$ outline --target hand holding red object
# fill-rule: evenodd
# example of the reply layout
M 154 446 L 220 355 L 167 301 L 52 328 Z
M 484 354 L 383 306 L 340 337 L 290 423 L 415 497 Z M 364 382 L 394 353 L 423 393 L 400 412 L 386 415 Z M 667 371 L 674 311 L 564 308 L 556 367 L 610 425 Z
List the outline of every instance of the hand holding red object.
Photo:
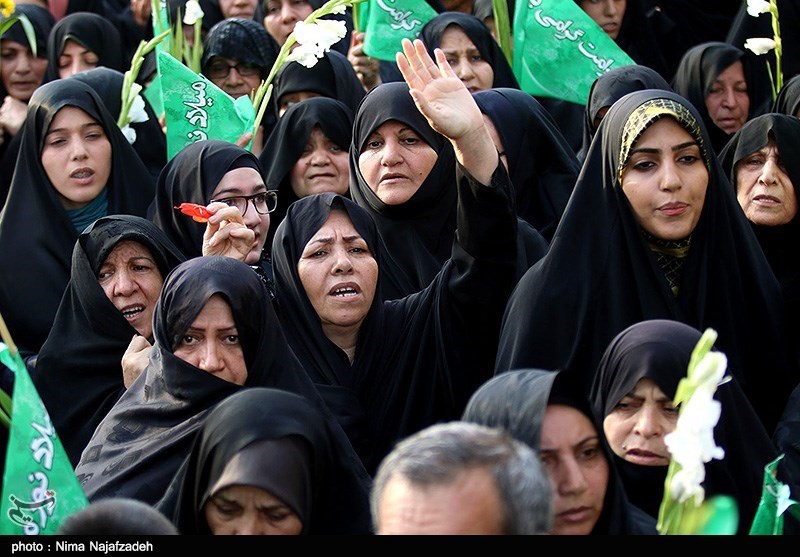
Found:
M 205 206 L 193 203 L 182 203 L 178 206 L 173 207 L 179 210 L 184 214 L 192 217 L 193 220 L 197 222 L 203 223 L 207 222 L 211 214 L 205 207 Z

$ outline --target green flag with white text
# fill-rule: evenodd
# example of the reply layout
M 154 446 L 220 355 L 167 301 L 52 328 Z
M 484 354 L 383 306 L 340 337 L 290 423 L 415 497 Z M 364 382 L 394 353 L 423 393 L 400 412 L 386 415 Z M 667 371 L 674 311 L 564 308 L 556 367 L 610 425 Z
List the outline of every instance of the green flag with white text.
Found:
M 18 355 L 13 356 L 6 344 L 0 343 L 0 359 L 14 374 L 11 421 L 0 505 L 0 535 L 35 535 L 54 534 L 64 519 L 89 504 L 86 498 L 70 462 L 23 362 Z
M 167 155 L 169 160 L 186 145 L 199 141 L 210 139 L 224 140 L 233 143 L 244 133 L 252 130 L 256 114 L 251 100 L 247 95 L 234 99 L 205 77 L 196 73 L 166 52 L 157 52 L 163 102 L 167 131 Z
M 533 95 L 557 98 L 579 104 L 586 104 L 591 86 L 597 77 L 610 69 L 635 63 L 573 0 L 523 0 L 517 2 L 513 26 L 513 69 L 522 90 Z
M 403 38 L 416 39 L 424 25 L 438 13 L 424 0 L 369 0 L 356 5 L 354 9 L 358 10 L 358 18 L 361 29 L 365 32 L 364 45 L 364 52 L 371 57 L 387 61 L 395 61 L 395 54 L 402 51 L 401 42 Z

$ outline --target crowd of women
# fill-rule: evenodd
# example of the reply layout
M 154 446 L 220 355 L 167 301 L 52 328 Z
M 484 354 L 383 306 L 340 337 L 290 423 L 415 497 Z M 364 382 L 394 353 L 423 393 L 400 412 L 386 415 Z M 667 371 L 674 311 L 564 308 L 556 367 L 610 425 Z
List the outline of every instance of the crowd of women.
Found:
M 499 429 L 536 451 L 549 478 L 553 534 L 654 534 L 671 455 L 664 438 L 675 430 L 681 407 L 672 402 L 704 330 L 717 331 L 715 349 L 727 355 L 727 380 L 715 391 L 722 410 L 713 434 L 725 457 L 706 464 L 705 496 L 727 495 L 738 504 L 737 534 L 748 534 L 761 498 L 765 467 L 783 454 L 777 476 L 800 498 L 800 238 L 800 67 L 785 65 L 786 83 L 773 100 L 761 62 L 743 47 L 746 2 L 657 2 L 653 0 L 575 0 L 636 63 L 598 76 L 584 106 L 524 93 L 498 43 L 490 2 L 429 1 L 438 14 L 389 62 L 369 58 L 347 12 L 348 35 L 311 68 L 290 62 L 276 74 L 272 106 L 254 137 L 194 142 L 167 161 L 163 123 L 146 100 L 148 119 L 126 134 L 117 125 L 123 76 L 138 38 L 151 37 L 149 0 L 47 2 L 17 3 L 37 36 L 35 53 L 18 23 L 0 39 L 0 309 L 90 503 L 133 500 L 154 510 L 181 534 L 370 534 L 377 531 L 370 510 L 371 479 L 397 443 L 437 423 L 461 420 Z M 233 98 L 252 93 L 266 76 L 293 26 L 323 4 L 322 0 L 204 0 L 202 73 Z M 797 0 L 779 0 L 784 30 L 800 25 Z M 139 78 L 146 88 L 157 70 L 148 57 Z M 800 522 L 786 513 L 785 533 L 800 532 Z M 185 202 L 205 209 L 193 217 L 176 209 Z M 14 375 L 3 368 L 2 388 L 11 393 Z M 171 14 L 179 16 L 184 2 L 169 2 Z

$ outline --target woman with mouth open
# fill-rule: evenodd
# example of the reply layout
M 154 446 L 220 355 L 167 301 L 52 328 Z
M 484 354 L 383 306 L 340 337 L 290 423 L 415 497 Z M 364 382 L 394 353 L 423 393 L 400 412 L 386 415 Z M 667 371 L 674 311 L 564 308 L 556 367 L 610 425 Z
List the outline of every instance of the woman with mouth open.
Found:
M 671 457 L 663 437 L 675 430 L 679 410 L 672 403 L 680 380 L 686 376 L 691 354 L 701 336 L 700 331 L 676 321 L 655 319 L 637 323 L 623 331 L 609 344 L 597 371 L 591 395 L 596 420 L 602 427 L 631 501 L 656 519 L 663 496 L 664 482 Z M 721 405 L 721 414 L 714 431 L 714 440 L 725 452 L 724 459 L 711 461 L 705 465 L 706 475 L 703 485 L 706 499 L 716 495 L 729 495 L 736 500 L 739 516 L 738 533 L 748 533 L 761 497 L 764 467 L 779 455 L 735 378 L 718 387 L 714 397 Z
M 293 203 L 275 234 L 273 259 L 280 318 L 287 338 L 371 473 L 396 441 L 435 422 L 458 419 L 471 392 L 491 374 L 500 317 L 515 279 L 517 217 L 514 213 L 510 180 L 473 98 L 439 51 L 434 64 L 421 41 L 405 41 L 397 62 L 409 86 L 398 84 L 414 109 L 452 145 L 451 156 L 458 161 L 459 180 L 448 181 L 459 208 L 458 231 L 451 256 L 429 286 L 400 300 L 382 301 L 386 255 L 375 223 L 368 212 L 345 197 L 331 192 L 306 196 Z M 437 153 L 411 129 L 391 122 L 399 136 L 384 134 L 385 141 L 417 151 L 416 164 L 432 166 Z M 413 180 L 390 169 L 384 183 L 400 194 L 411 190 Z M 391 84 L 383 84 L 368 94 L 367 99 Z M 368 145 L 382 142 L 374 136 Z

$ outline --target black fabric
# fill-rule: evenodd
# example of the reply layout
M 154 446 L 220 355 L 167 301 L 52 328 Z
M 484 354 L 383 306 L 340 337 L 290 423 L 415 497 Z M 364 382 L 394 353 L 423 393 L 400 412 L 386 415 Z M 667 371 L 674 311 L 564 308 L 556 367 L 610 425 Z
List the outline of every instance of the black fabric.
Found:
M 671 62 L 670 58 L 679 58 L 671 53 L 676 46 L 675 42 L 676 34 L 660 34 L 661 26 L 655 16 L 661 14 L 653 14 L 648 8 L 649 0 L 626 0 L 625 10 L 617 36 L 614 41 L 635 63 L 649 67 L 657 72 L 666 80 L 671 79 L 677 59 Z
M 519 89 L 519 84 L 506 57 L 486 26 L 483 21 L 471 14 L 447 11 L 441 13 L 430 20 L 425 24 L 420 32 L 419 37 L 425 44 L 431 57 L 434 58 L 434 49 L 440 47 L 441 39 L 447 27 L 453 25 L 460 27 L 473 43 L 485 61 L 492 67 L 494 74 L 492 87 L 506 87 Z
M 789 345 L 781 308 L 781 290 L 721 168 L 705 151 L 708 136 L 698 113 L 687 100 L 672 92 L 647 90 L 628 94 L 614 104 L 599 127 L 566 210 L 546 256 L 524 275 L 508 303 L 498 351 L 496 372 L 525 367 L 576 370 L 587 392 L 600 357 L 611 339 L 630 324 L 646 319 L 675 319 L 702 330 L 712 326 L 719 334 L 718 347 L 727 354 L 730 368 L 770 432 L 775 427 L 780 411 L 800 375 L 788 356 Z M 709 172 L 709 181 L 702 213 L 691 237 L 691 247 L 683 267 L 679 293 L 674 296 L 643 235 L 618 178 L 623 134 L 628 119 L 638 107 L 654 99 L 670 99 L 684 106 L 698 123 Z
M 224 19 L 218 0 L 197 0 L 204 14 L 201 21 L 201 37 L 205 36 L 212 27 Z M 179 18 L 181 23 L 184 28 L 183 20 L 185 13 L 185 0 L 166 0 L 169 21 L 173 28 L 177 28 Z
M 145 106 L 144 110 L 148 117 L 148 121 L 135 123 L 131 121 L 130 126 L 136 133 L 136 141 L 132 144 L 135 151 L 140 157 L 155 181 L 167 161 L 167 155 L 166 138 L 152 106 L 144 94 L 140 94 Z M 87 83 L 100 95 L 109 111 L 114 118 L 118 118 L 122 106 L 121 93 L 124 80 L 124 73 L 107 67 L 99 67 L 74 74 L 69 78 L 78 79 Z
M 102 421 L 87 444 L 75 471 L 90 501 L 115 496 L 131 497 L 153 505 L 162 497 L 190 451 L 194 436 L 211 408 L 226 397 L 249 387 L 264 386 L 284 389 L 301 395 L 324 408 L 317 392 L 286 342 L 264 286 L 258 277 L 246 264 L 228 257 L 206 256 L 191 259 L 177 266 L 167 277 L 154 313 L 154 344 L 147 367 L 122 396 Z M 230 306 L 241 344 L 248 373 L 244 386 L 236 385 L 200 369 L 174 355 L 173 351 L 182 336 L 213 295 L 222 295 Z
M 499 165 L 488 188 L 465 176 L 458 183 L 459 231 L 450 259 L 427 288 L 400 300 L 381 302 L 380 290 L 384 281 L 383 252 L 377 228 L 367 212 L 348 199 L 331 193 L 315 194 L 294 202 L 277 231 L 273 246 L 273 262 L 282 324 L 292 347 L 336 415 L 371 473 L 397 440 L 436 422 L 458 419 L 471 392 L 491 374 L 491 362 L 495 353 L 499 320 L 514 278 L 516 251 L 514 239 L 517 220 L 514 216 L 509 181 L 504 168 Z M 297 272 L 297 263 L 307 242 L 326 221 L 334 204 L 342 205 L 378 263 L 378 285 L 371 308 L 361 323 L 352 366 L 345 353 L 325 337 L 319 318 L 305 292 Z
M 711 41 L 694 46 L 685 52 L 671 82 L 672 89 L 690 101 L 699 112 L 710 136 L 712 148 L 716 154 L 720 152 L 731 136 L 713 123 L 706 106 L 705 99 L 718 76 L 737 61 L 741 61 L 750 103 L 748 119 L 763 113 L 770 107 L 771 99 L 768 87 L 755 71 L 756 61 L 751 52 L 723 42 Z
M 516 213 L 533 226 L 547 241 L 551 239 L 569 199 L 580 169 L 574 153 L 547 110 L 532 96 L 517 89 L 509 88 L 495 88 L 472 94 L 481 111 L 493 122 L 503 145 L 515 194 Z
M 792 116 L 781 114 L 765 114 L 747 122 L 731 139 L 719 156 L 719 161 L 731 184 L 736 185 L 736 165 L 745 158 L 765 147 L 771 136 L 776 142 L 783 166 L 793 186 L 796 200 L 800 199 L 800 120 Z M 789 223 L 778 226 L 751 225 L 769 263 L 781 286 L 789 328 L 789 345 L 794 348 L 796 360 L 800 365 L 800 258 L 796 255 L 800 244 L 800 217 L 797 213 Z
M 670 320 L 656 319 L 634 324 L 617 335 L 608 346 L 598 367 L 591 393 L 597 423 L 601 423 L 623 397 L 630 393 L 641 378 L 648 378 L 655 382 L 667 397 L 674 399 L 679 381 L 686 376 L 691 354 L 701 337 L 700 331 L 682 323 Z M 714 429 L 714 442 L 726 452 L 722 460 L 713 459 L 705 465 L 706 476 L 703 484 L 706 498 L 724 494 L 736 498 L 739 515 L 738 534 L 748 534 L 761 496 L 764 467 L 779 455 L 735 377 L 718 386 L 714 398 L 721 404 L 721 415 Z M 662 499 L 667 466 L 643 466 L 626 462 L 620 457 L 615 457 L 630 499 L 644 510 L 656 518 Z
M 312 68 L 308 68 L 297 62 L 290 62 L 286 64 L 277 72 L 274 82 L 273 96 L 276 103 L 280 103 L 281 98 L 288 93 L 304 92 L 312 92 L 341 101 L 355 112 L 361 99 L 365 96 L 365 91 L 363 86 L 349 61 L 345 55 L 335 50 L 330 50 L 323 55 Z
M 578 156 L 578 161 L 583 162 L 596 131 L 594 120 L 602 108 L 608 108 L 615 102 L 626 94 L 636 91 L 648 89 L 658 89 L 671 90 L 670 84 L 656 71 L 646 66 L 640 65 L 633 65 L 614 68 L 604 73 L 595 80 L 590 89 L 589 96 L 584 113 L 582 146 Z
M 123 56 L 122 40 L 118 30 L 112 22 L 105 17 L 96 13 L 86 12 L 69 13 L 55 24 L 48 38 L 47 49 L 48 65 L 42 82 L 48 82 L 59 78 L 59 59 L 67 40 L 74 40 L 98 56 L 98 66 L 105 66 L 123 72 L 127 71 L 129 62 Z
M 479 387 L 471 397 L 462 416 L 463 420 L 503 429 L 538 452 L 540 448 L 540 436 L 547 404 L 559 404 L 572 407 L 584 414 L 596 429 L 609 470 L 608 484 L 601 514 L 591 533 L 593 535 L 657 535 L 655 518 L 649 516 L 630 502 L 615 466 L 613 454 L 604 436 L 601 423 L 596 422 L 588 400 L 571 385 L 566 372 L 554 372 L 537 369 L 520 369 L 499 374 Z
M 327 97 L 313 97 L 291 106 L 283 115 L 265 143 L 259 159 L 264 171 L 267 188 L 278 192 L 278 206 L 271 214 L 270 233 L 266 245 L 271 245 L 274 232 L 284 217 L 288 208 L 298 197 L 291 185 L 290 174 L 295 164 L 303 153 L 314 127 L 319 126 L 323 133 L 346 153 L 351 143 L 354 115 L 350 107 L 338 100 Z
M 784 86 L 780 90 L 771 109 L 771 112 L 781 113 L 797 117 L 800 112 L 800 74 L 784 82 Z
M 148 248 L 162 276 L 166 277 L 170 270 L 184 260 L 184 256 L 153 223 L 141 217 L 126 215 L 114 215 L 98 219 L 79 236 L 72 255 L 71 276 L 48 337 L 38 355 L 35 368 L 30 370 L 33 381 L 73 466 L 77 465 L 83 450 L 97 426 L 124 391 L 121 359 L 136 331 L 111 302 L 98 282 L 97 275 L 107 256 L 119 242 L 130 240 Z
M 98 94 L 88 85 L 78 80 L 66 79 L 44 84 L 35 91 L 29 103 L 26 120 L 20 132 L 21 138 L 20 155 L 5 207 L 0 214 L 0 311 L 20 349 L 29 353 L 37 353 L 48 333 L 70 275 L 70 258 L 78 235 L 41 163 L 40 156 L 46 134 L 56 113 L 65 106 L 79 107 L 101 124 L 111 145 L 111 171 L 106 188 L 109 214 L 128 214 L 144 216 L 154 193 L 153 181 L 140 159 L 123 135 Z
M 297 511 L 303 520 L 302 535 L 363 535 L 371 533 L 369 509 L 369 480 L 351 446 L 338 440 L 325 418 L 309 401 L 298 395 L 277 389 L 253 388 L 235 394 L 218 404 L 208 415 L 196 438 L 186 462 L 186 474 L 180 477 L 178 501 L 172 519 L 182 534 L 210 534 L 203 510 L 203 506 L 212 488 L 233 458 L 252 447 L 269 440 L 292 439 L 306 447 L 305 468 L 309 471 L 305 490 L 310 498 L 307 513 Z M 259 473 L 263 480 L 252 479 L 252 485 L 272 484 L 272 472 L 268 467 Z M 273 454 L 271 458 L 280 459 L 281 454 Z M 288 502 L 290 497 L 282 496 L 282 501 Z M 270 493 L 277 495 L 275 488 Z M 292 505 L 302 508 L 306 505 Z
M 457 199 L 455 154 L 449 141 L 433 130 L 416 107 L 405 81 L 379 85 L 370 92 L 361 103 L 355 117 L 350 155 L 350 195 L 353 200 L 368 211 L 376 222 L 384 248 L 382 274 L 384 299 L 397 299 L 420 290 L 430 284 L 445 262 L 450 258 L 456 227 Z M 382 202 L 366 182 L 358 164 L 359 155 L 370 136 L 379 126 L 390 120 L 402 122 L 414 130 L 438 155 L 436 163 L 415 194 L 406 202 L 396 205 L 388 205 Z M 517 253 L 517 277 L 521 276 L 532 264 L 540 259 L 547 250 L 547 241 L 530 225 L 518 218 Z

